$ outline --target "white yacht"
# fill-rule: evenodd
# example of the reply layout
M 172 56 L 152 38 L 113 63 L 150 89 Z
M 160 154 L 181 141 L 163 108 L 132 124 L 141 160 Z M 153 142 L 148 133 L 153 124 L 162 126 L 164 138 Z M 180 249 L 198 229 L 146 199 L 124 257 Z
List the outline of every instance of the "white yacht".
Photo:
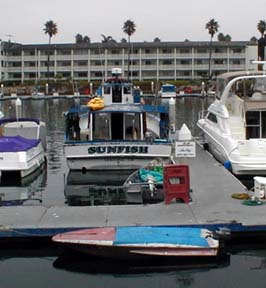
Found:
M 231 72 L 223 74 L 217 77 L 217 85 L 216 98 L 213 103 L 209 106 L 207 111 L 202 111 L 198 121 L 197 125 L 202 131 L 204 135 L 205 146 L 214 156 L 218 160 L 236 175 L 266 175 L 266 75 L 261 71 L 246 71 L 244 72 Z

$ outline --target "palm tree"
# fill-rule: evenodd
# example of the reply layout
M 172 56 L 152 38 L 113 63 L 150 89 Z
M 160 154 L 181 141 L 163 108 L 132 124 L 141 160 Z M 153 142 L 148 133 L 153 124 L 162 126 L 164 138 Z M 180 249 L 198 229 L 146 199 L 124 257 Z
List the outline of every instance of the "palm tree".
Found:
M 135 23 L 131 20 L 126 20 L 128 21 L 124 22 L 123 28 L 123 32 L 127 34 L 128 36 L 128 43 L 129 47 L 128 52 L 128 73 L 127 71 L 128 81 L 129 79 L 130 63 L 131 47 L 130 38 L 134 33 L 136 31 L 136 27 Z
M 51 20 L 50 20 L 45 23 L 44 27 L 43 31 L 44 29 L 45 34 L 48 34 L 49 38 L 49 47 L 51 43 L 51 38 L 58 33 L 57 24 L 55 23 Z M 49 82 L 49 77 L 50 55 L 50 46 L 48 50 L 47 65 L 47 77 L 48 77 L 47 81 Z
M 114 40 L 112 36 L 106 36 L 103 34 L 100 35 L 103 37 L 102 43 L 114 43 L 116 42 L 115 38 Z
M 160 41 L 162 40 L 158 37 L 154 38 L 153 42 L 156 43 L 162 42 Z
M 79 32 L 75 37 L 76 41 L 77 44 L 82 43 L 90 43 L 91 39 L 90 41 L 90 37 L 87 36 L 87 35 L 83 37 Z
M 91 41 L 90 37 L 86 35 L 86 36 L 83 37 L 83 42 L 86 43 L 90 43 Z
M 83 36 L 82 35 L 78 33 L 78 35 L 77 33 L 75 37 L 76 43 L 82 43 L 83 41 Z
M 218 41 L 222 42 L 225 41 L 225 35 L 223 33 L 219 33 L 217 37 Z
M 215 19 L 211 19 L 210 21 L 206 23 L 205 29 L 207 29 L 209 34 L 210 34 L 211 38 L 210 39 L 210 44 L 209 61 L 209 75 L 208 75 L 210 80 L 211 78 L 211 64 L 212 48 L 212 44 L 213 38 L 216 32 L 218 32 L 219 25 L 217 21 Z
M 261 37 L 263 37 L 266 30 L 266 22 L 262 20 L 260 20 L 257 25 L 257 28 L 260 33 L 261 33 Z
M 264 51 L 266 44 L 265 32 L 266 30 L 266 22 L 262 20 L 260 20 L 257 25 L 257 28 L 260 33 L 261 33 L 261 37 L 262 38 L 258 39 L 258 59 L 262 61 L 264 60 Z M 259 69 L 260 71 L 262 68 L 260 64 Z

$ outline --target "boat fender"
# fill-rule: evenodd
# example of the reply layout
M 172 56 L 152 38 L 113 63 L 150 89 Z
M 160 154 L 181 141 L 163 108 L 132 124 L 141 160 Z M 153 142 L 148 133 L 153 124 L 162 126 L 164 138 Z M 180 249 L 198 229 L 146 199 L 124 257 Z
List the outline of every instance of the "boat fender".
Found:
M 226 161 L 225 163 L 224 161 L 224 166 L 227 170 L 232 171 L 232 166 L 230 161 Z
M 205 151 L 209 151 L 209 148 L 208 143 L 203 143 L 203 148 Z

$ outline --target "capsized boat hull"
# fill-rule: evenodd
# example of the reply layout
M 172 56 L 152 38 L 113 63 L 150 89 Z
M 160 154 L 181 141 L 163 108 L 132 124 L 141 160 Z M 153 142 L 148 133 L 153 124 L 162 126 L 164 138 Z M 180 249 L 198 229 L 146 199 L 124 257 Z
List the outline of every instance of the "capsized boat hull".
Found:
M 210 231 L 198 228 L 172 227 L 147 226 L 131 227 L 114 227 L 102 228 L 84 229 L 55 235 L 52 240 L 57 243 L 94 256 L 116 259 L 130 259 L 171 257 L 216 257 L 218 253 L 219 242 L 211 237 Z

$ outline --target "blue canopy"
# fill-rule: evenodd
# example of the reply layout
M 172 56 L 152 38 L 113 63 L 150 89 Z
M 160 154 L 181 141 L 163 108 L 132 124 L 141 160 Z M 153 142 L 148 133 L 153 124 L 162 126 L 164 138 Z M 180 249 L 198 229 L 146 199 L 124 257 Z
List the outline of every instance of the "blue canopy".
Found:
M 33 139 L 29 139 L 19 136 L 3 136 L 1 137 L 0 138 L 0 152 L 13 152 L 26 151 L 38 145 L 40 141 L 41 140 Z

